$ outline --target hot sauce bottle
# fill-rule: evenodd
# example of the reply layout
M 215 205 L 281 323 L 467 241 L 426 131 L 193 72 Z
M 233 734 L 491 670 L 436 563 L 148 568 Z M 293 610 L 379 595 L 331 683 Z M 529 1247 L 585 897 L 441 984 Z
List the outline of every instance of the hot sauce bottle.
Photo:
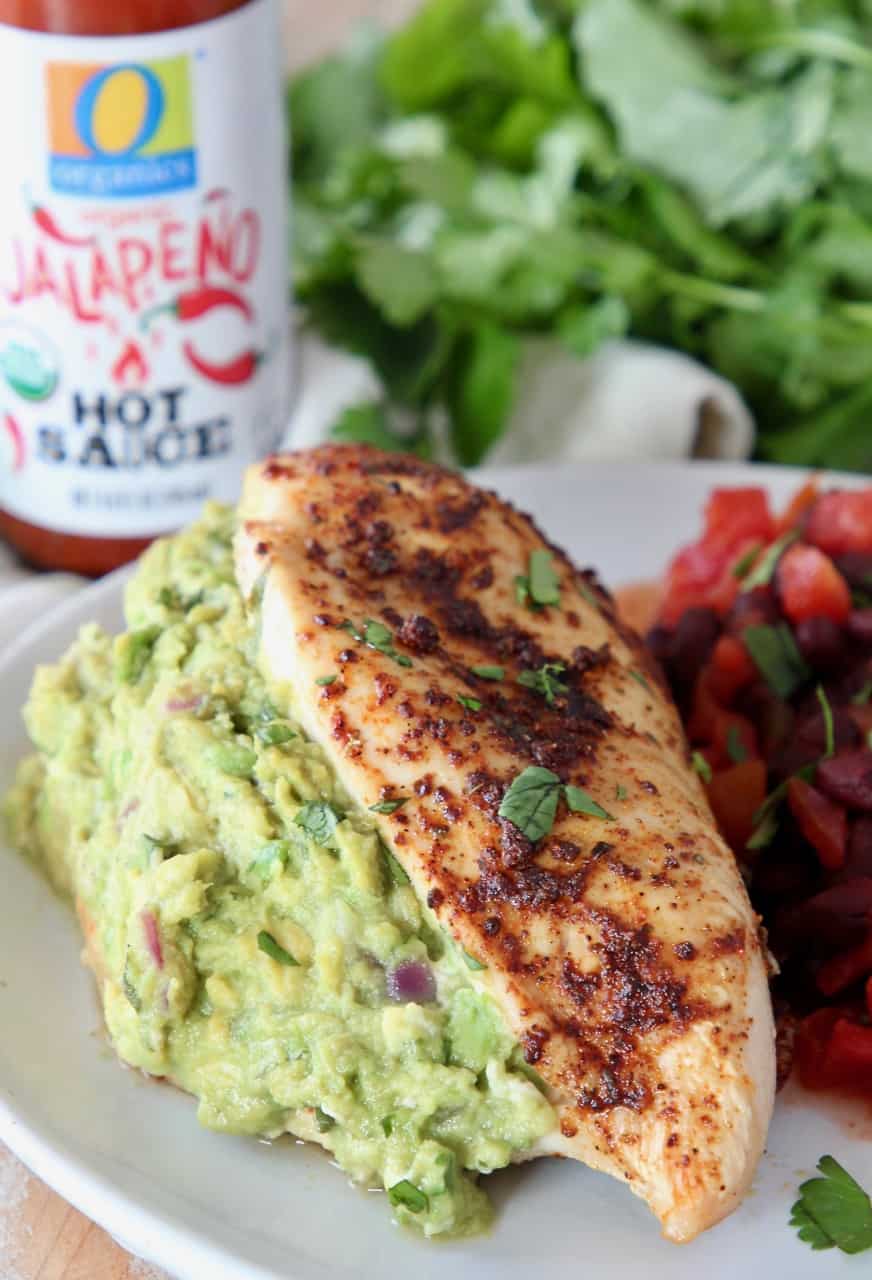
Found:
M 276 0 L 0 0 L 0 118 L 5 121 L 0 199 L 0 531 L 33 564 L 97 575 L 131 559 L 154 537 L 194 519 L 206 499 L 235 500 L 244 465 L 276 447 L 285 425 L 289 403 L 285 144 L 280 33 Z

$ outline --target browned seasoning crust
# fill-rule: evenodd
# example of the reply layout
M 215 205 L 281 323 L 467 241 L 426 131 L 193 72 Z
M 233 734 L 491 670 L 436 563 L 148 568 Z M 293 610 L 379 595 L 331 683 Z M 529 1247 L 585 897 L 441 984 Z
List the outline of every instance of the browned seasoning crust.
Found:
M 251 475 L 243 502 L 242 573 L 251 581 L 269 563 L 265 624 L 272 599 L 282 599 L 292 626 L 295 670 L 337 673 L 329 687 L 303 690 L 313 732 L 329 747 L 344 782 L 367 803 L 406 794 L 404 807 L 379 818 L 383 833 L 439 921 L 488 968 L 484 977 L 515 1026 L 526 1059 L 552 1087 L 567 1141 L 584 1131 L 584 1158 L 632 1180 L 645 1177 L 633 1146 L 647 1146 L 631 1115 L 657 1122 L 656 1158 L 685 1194 L 710 1183 L 728 1211 L 730 1195 L 721 1149 L 728 1136 L 719 1117 L 718 1082 L 748 1082 L 749 990 L 761 964 L 754 920 L 731 856 L 715 831 L 698 781 L 687 766 L 684 736 L 657 669 L 591 569 L 579 572 L 526 515 L 435 465 L 351 445 L 274 458 Z M 562 800 L 552 830 L 534 844 L 498 811 L 508 785 L 531 764 L 591 793 L 610 820 L 570 813 Z M 527 574 L 530 550 L 548 548 L 560 581 L 560 606 L 529 608 L 517 600 L 515 578 Z M 685 1088 L 675 1070 L 676 1046 L 690 1044 L 705 1057 L 712 1079 Z M 559 663 L 559 686 L 549 697 L 518 682 L 519 674 Z M 368 618 L 390 629 L 390 653 L 352 638 Z M 502 680 L 475 674 L 476 667 L 504 668 Z M 245 570 L 246 551 L 258 561 Z

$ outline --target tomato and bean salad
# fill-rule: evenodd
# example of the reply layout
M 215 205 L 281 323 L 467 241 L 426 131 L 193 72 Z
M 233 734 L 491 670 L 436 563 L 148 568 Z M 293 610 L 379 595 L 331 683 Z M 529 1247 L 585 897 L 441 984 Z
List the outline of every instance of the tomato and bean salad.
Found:
M 822 492 L 813 480 L 798 491 L 785 512 L 775 514 L 763 488 L 716 489 L 707 505 L 702 536 L 677 554 L 668 570 L 658 620 L 647 639 L 667 676 L 683 716 L 696 769 L 705 784 L 713 812 L 737 856 L 779 970 L 773 981 L 782 1080 L 794 1069 L 805 1087 L 872 1095 L 872 489 Z

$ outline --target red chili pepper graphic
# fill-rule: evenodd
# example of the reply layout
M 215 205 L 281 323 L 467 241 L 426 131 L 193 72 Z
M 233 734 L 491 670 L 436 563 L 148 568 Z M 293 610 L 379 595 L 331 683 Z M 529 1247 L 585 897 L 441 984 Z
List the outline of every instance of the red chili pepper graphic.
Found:
M 44 233 L 57 242 L 69 247 L 92 247 L 95 242 L 95 236 L 82 237 L 69 235 L 62 230 L 51 213 L 44 207 L 37 204 L 31 204 L 31 215 L 35 223 Z
M 111 376 L 120 385 L 125 385 L 143 383 L 148 376 L 148 365 L 138 344 L 132 341 L 128 341 L 111 369 Z
M 186 341 L 182 348 L 184 355 L 192 367 L 206 379 L 222 385 L 240 385 L 251 380 L 263 360 L 266 353 L 250 349 L 223 363 L 214 363 L 206 360 L 196 351 L 190 341 Z
M 6 413 L 4 417 L 4 426 L 12 445 L 13 454 L 11 466 L 12 471 L 19 471 L 24 465 L 26 458 L 26 446 L 23 432 L 19 424 L 12 414 Z
M 209 286 L 204 286 L 180 294 L 175 299 L 150 309 L 140 317 L 140 327 L 147 328 L 154 318 L 162 314 L 174 315 L 181 323 L 199 318 L 220 307 L 228 307 L 238 311 L 248 322 L 254 318 L 251 306 L 245 297 L 229 289 Z

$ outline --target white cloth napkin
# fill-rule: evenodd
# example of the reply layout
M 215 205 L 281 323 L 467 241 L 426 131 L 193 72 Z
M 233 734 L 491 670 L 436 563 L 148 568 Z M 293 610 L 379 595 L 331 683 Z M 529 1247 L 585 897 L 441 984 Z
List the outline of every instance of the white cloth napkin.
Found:
M 684 355 L 638 342 L 611 342 L 589 360 L 579 360 L 557 344 L 542 338 L 526 342 L 519 372 L 519 394 L 508 429 L 485 461 L 501 465 L 546 460 L 670 459 L 693 456 L 728 459 L 747 458 L 753 444 L 754 424 L 734 386 Z M 325 440 L 342 409 L 381 396 L 379 381 L 368 361 L 328 347 L 314 335 L 302 335 L 299 345 L 300 386 L 284 444 L 303 448 Z M 63 574 L 34 574 L 23 568 L 7 548 L 0 547 L 0 648 L 82 585 L 82 579 Z
M 738 461 L 750 455 L 754 438 L 754 423 L 746 406 L 733 385 L 681 353 L 634 341 L 611 342 L 586 361 L 573 356 L 564 346 L 546 339 L 526 340 L 518 376 L 518 398 L 506 431 L 484 461 L 501 465 L 546 460 L 555 461 L 677 459 L 694 456 Z M 286 440 L 295 447 L 307 447 L 323 441 L 343 408 L 380 398 L 380 380 L 367 360 L 326 346 L 318 336 L 307 334 L 300 338 L 298 356 L 301 381 Z

